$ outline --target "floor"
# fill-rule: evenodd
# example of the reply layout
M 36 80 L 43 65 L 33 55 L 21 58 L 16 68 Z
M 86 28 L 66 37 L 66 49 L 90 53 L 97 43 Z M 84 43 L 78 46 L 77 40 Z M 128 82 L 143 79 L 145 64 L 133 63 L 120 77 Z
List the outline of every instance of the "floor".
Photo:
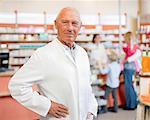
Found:
M 118 113 L 106 112 L 108 113 L 99 114 L 97 119 L 94 120 L 136 120 L 136 110 L 132 111 L 125 110 L 119 109 Z

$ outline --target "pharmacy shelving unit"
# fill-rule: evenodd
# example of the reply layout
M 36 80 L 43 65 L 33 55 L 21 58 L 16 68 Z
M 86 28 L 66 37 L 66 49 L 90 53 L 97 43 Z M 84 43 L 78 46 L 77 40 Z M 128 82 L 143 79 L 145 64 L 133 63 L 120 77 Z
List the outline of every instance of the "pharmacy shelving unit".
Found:
M 101 90 L 101 86 L 105 85 L 104 84 L 103 79 L 99 79 L 98 74 L 98 69 L 93 69 L 95 68 L 91 69 L 91 74 L 92 72 L 91 79 L 92 83 L 91 86 L 92 84 L 92 89 L 95 96 L 97 100 L 99 108 L 102 106 L 108 105 L 107 104 L 107 102 L 104 98 L 105 91 L 102 89 Z
M 0 48 L 1 52 L 4 51 L 8 51 L 10 54 L 10 67 L 17 68 L 18 68 L 24 64 L 32 54 L 34 51 L 36 49 L 40 47 L 45 45 L 45 44 L 49 42 L 56 37 L 56 34 L 54 33 L 35 33 L 31 32 L 33 33 L 13 32 L 1 32 L 0 35 Z M 85 44 L 91 42 L 94 33 L 95 35 L 97 32 L 90 33 L 90 30 L 89 33 L 80 33 L 78 38 L 76 42 L 79 44 Z M 105 39 L 104 37 L 103 41 L 110 41 L 117 44 L 120 42 L 115 38 L 111 39 Z M 104 35 L 109 36 L 107 35 L 112 35 L 113 33 L 101 33 Z M 46 38 L 41 38 L 37 36 L 41 34 L 43 35 L 40 35 L 45 37 Z M 119 35 L 115 33 L 114 32 L 114 36 L 118 36 Z M 28 40 L 27 38 L 26 36 L 28 36 Z M 48 38 L 52 37 L 51 38 L 51 39 Z
M 140 26 L 140 31 L 139 29 L 140 37 L 140 44 L 143 44 L 145 47 L 145 51 L 148 50 L 146 51 L 150 51 L 150 23 L 141 23 Z
M 142 51 L 142 72 L 150 72 L 150 67 L 149 63 L 150 59 L 150 23 L 142 23 L 141 22 L 139 31 L 140 39 L 140 43 L 139 41 Z
M 14 68 L 16 70 L 22 66 L 29 58 L 35 50 L 36 49 L 40 47 L 45 45 L 45 44 L 49 42 L 50 41 L 40 40 L 34 40 L 30 41 L 20 40 L 0 40 L 0 48 L 1 52 L 9 52 L 9 66 L 10 68 Z
M 43 46 L 54 39 L 55 38 L 57 34 L 50 28 L 54 28 L 51 26 L 50 25 L 48 32 L 47 30 L 46 34 L 42 32 L 31 32 L 33 31 L 28 32 L 16 31 L 14 27 L 14 26 L 5 25 L 4 28 L 9 27 L 9 31 L 0 31 L 0 51 L 3 52 L 7 51 L 10 55 L 9 63 L 9 67 L 14 69 L 15 71 L 19 69 L 29 58 L 36 49 L 42 46 Z M 101 35 L 103 38 L 102 42 L 106 41 L 109 41 L 114 43 L 117 44 L 119 43 L 118 39 L 119 40 L 118 26 L 113 26 L 115 27 L 109 26 L 109 27 L 104 26 L 104 30 L 102 31 L 96 30 L 96 26 L 94 25 L 85 25 L 87 26 L 83 26 L 88 30 L 85 30 L 80 32 L 78 37 L 76 43 L 83 45 L 88 43 L 91 42 L 94 33 L 95 34 L 101 34 Z M 101 99 L 104 95 L 104 90 L 103 90 L 99 87 L 103 84 L 99 83 L 100 79 L 96 79 L 98 80 L 92 83 L 92 85 L 93 91 L 97 99 L 99 107 L 106 105 L 106 100 L 102 99 Z M 10 78 L 9 75 L 7 78 L 5 77 L 1 77 L 1 79 L 6 79 L 7 79 L 8 82 Z M 10 94 L 4 92 L 0 94 L 5 96 Z M 25 27 L 29 27 L 28 25 L 24 25 Z M 42 34 L 43 35 L 39 37 L 40 34 Z M 96 74 L 95 74 L 96 76 L 98 75 Z M 36 25 L 35 28 L 36 30 Z M 12 26 L 12 31 L 11 29 Z

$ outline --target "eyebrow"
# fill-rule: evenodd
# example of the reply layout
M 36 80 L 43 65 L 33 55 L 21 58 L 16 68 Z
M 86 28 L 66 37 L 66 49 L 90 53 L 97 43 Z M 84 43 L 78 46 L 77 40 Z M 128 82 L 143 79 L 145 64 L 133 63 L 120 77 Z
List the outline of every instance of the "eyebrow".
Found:
M 70 20 L 62 18 L 62 19 L 59 20 L 63 21 L 70 21 Z M 73 20 L 75 19 L 71 20 L 71 21 L 75 21 L 80 22 L 80 20 Z

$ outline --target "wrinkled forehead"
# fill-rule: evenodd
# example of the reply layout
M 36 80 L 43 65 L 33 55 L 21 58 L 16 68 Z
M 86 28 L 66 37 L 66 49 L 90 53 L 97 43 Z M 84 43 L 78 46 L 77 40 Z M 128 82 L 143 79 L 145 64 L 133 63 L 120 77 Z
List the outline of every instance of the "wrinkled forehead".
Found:
M 61 11 L 57 17 L 56 20 L 72 20 L 76 21 L 81 22 L 80 15 L 81 14 L 77 13 L 79 12 L 74 9 L 65 9 Z

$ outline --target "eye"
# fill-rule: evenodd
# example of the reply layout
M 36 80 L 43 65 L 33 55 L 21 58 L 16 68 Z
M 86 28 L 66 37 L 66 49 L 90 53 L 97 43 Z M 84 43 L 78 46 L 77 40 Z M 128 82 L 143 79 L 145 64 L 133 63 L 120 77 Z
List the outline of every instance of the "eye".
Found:
M 67 23 L 67 21 L 62 21 L 62 23 Z
M 68 23 L 68 21 L 62 21 L 62 24 L 67 25 Z
M 79 26 L 79 22 L 75 21 L 71 23 L 75 26 Z
M 79 22 L 75 22 L 77 21 L 71 23 L 74 25 L 79 25 Z

